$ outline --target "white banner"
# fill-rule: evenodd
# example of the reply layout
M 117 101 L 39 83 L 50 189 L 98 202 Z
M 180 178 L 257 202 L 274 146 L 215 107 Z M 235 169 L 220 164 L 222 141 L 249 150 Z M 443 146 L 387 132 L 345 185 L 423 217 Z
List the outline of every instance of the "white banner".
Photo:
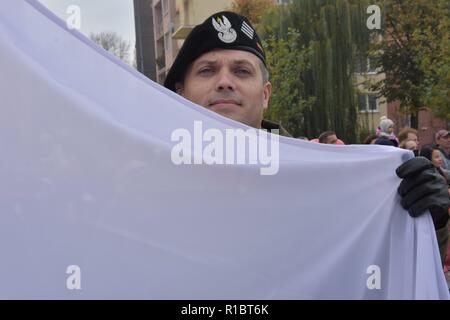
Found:
M 195 165 L 196 154 L 208 157 L 206 131 L 225 139 L 227 130 L 250 129 L 191 103 L 149 80 L 98 47 L 33 0 L 5 0 L 0 8 L 0 299 L 49 299 L 448 299 L 448 291 L 443 275 L 432 221 L 428 214 L 414 220 L 401 208 L 396 190 L 400 181 L 394 171 L 411 154 L 399 149 L 380 146 L 345 146 L 323 145 L 282 137 L 271 148 L 274 162 L 208 164 L 205 158 Z M 192 164 L 174 162 L 174 132 L 191 132 Z M 272 139 L 260 134 L 259 143 Z M 271 164 L 273 171 L 263 173 Z

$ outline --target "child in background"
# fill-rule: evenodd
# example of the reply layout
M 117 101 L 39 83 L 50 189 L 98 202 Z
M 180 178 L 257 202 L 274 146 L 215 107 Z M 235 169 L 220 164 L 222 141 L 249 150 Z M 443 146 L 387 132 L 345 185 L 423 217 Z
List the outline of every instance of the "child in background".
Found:
M 393 121 L 384 116 L 380 118 L 380 123 L 378 129 L 377 127 L 376 135 L 379 137 L 386 137 L 393 142 L 394 146 L 398 147 L 399 143 L 399 142 L 397 138 L 394 133 L 395 125 Z

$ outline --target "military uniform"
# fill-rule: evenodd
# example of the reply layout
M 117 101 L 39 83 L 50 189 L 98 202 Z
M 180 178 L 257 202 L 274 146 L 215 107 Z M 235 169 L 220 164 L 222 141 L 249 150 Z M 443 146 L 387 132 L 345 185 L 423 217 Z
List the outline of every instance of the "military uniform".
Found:
M 280 125 L 274 122 L 267 120 L 262 120 L 261 127 L 261 128 L 266 130 L 270 132 L 272 132 L 272 130 L 279 130 L 278 133 L 280 135 L 288 137 L 292 137 L 288 131 Z

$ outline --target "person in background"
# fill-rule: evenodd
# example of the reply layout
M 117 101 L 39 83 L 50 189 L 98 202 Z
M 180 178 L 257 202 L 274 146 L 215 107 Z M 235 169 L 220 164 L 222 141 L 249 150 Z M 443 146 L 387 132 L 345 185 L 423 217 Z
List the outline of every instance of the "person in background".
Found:
M 435 141 L 436 143 L 439 147 L 441 155 L 443 162 L 442 166 L 442 170 L 448 174 L 450 174 L 450 132 L 446 130 L 439 130 L 435 135 Z
M 390 146 L 396 147 L 394 140 L 389 139 L 387 136 L 381 136 L 375 140 L 373 144 L 381 145 Z
M 442 161 L 440 149 L 435 145 L 427 146 L 422 148 L 420 152 L 420 156 L 424 157 L 430 160 L 437 170 L 446 181 L 447 182 L 449 197 L 450 199 L 450 177 L 441 169 L 443 161 Z M 448 228 L 440 232 L 447 233 L 447 245 L 440 244 L 440 250 L 441 258 L 443 259 L 444 271 L 446 275 L 447 280 L 450 280 L 450 273 L 449 269 L 450 267 L 450 263 L 448 254 L 449 248 L 448 238 L 450 225 L 448 224 Z M 450 207 L 448 213 L 450 216 Z
M 442 176 L 445 178 L 450 189 L 450 177 L 446 172 L 442 170 L 443 161 L 440 148 L 436 145 L 431 145 L 433 146 L 427 146 L 423 147 L 420 151 L 420 156 L 422 156 L 426 158 L 431 161 L 431 162 L 436 168 L 440 174 Z M 450 194 L 450 190 L 449 188 L 449 192 Z
M 318 137 L 319 143 L 330 144 L 337 144 L 338 140 L 336 133 L 333 131 L 325 131 Z
M 416 140 L 408 139 L 404 139 L 406 140 L 401 141 L 399 146 L 400 148 L 413 151 L 414 155 L 417 156 L 418 156 L 419 152 L 419 146 Z
M 420 150 L 420 143 L 418 137 L 418 133 L 416 129 L 412 128 L 404 128 L 399 132 L 398 137 L 399 144 L 406 140 L 414 141 L 417 145 L 417 146 Z
M 372 135 L 367 136 L 363 143 L 364 144 L 374 144 L 378 137 L 376 134 L 372 134 Z
M 381 138 L 382 137 L 386 137 L 390 140 L 391 140 L 394 146 L 398 148 L 398 140 L 394 133 L 395 127 L 395 125 L 393 121 L 384 116 L 380 118 L 380 122 L 379 126 L 377 130 L 377 136 Z
M 450 242 L 447 247 L 447 254 L 446 259 L 444 263 L 444 274 L 447 282 L 447 286 L 448 286 L 450 292 Z M 450 225 L 449 228 L 448 232 L 450 233 Z

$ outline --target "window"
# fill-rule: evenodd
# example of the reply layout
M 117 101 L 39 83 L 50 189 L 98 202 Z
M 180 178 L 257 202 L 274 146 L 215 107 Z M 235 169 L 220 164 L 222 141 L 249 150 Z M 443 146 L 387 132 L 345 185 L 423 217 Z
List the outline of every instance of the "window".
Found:
M 169 33 L 166 33 L 164 37 L 165 49 L 166 52 L 169 52 L 171 48 L 170 45 L 171 38 Z
M 358 100 L 359 112 L 378 112 L 378 99 L 376 94 L 358 94 Z
M 367 73 L 371 74 L 372 73 L 376 73 L 377 71 L 373 63 L 370 58 L 367 58 L 366 63 L 364 63 L 364 60 L 357 59 L 355 66 L 355 70 L 353 70 L 357 73 Z
M 163 8 L 163 15 L 166 15 L 168 13 L 169 9 L 169 0 L 162 0 Z
M 189 25 L 190 24 L 189 9 L 189 1 L 185 0 L 184 0 L 183 5 L 184 19 L 184 23 L 185 25 Z

